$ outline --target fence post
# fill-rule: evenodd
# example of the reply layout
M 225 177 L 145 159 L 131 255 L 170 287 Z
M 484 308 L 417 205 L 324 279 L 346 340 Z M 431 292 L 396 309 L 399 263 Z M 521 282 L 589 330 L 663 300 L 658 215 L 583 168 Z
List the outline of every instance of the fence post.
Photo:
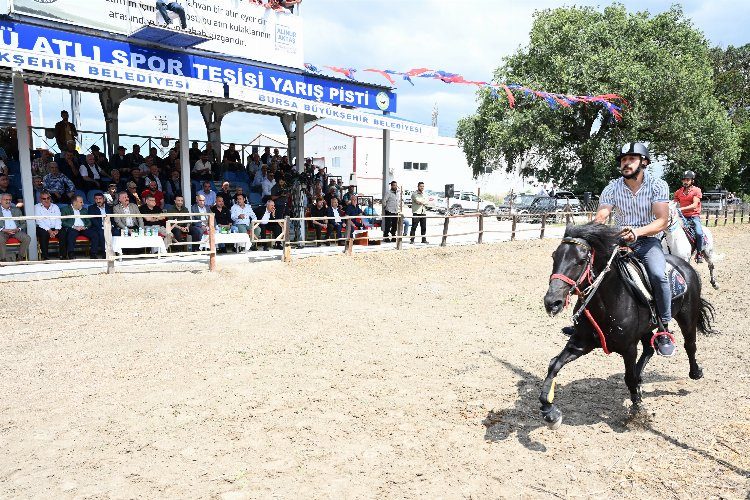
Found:
M 441 246 L 444 247 L 447 245 L 447 237 L 449 225 L 449 212 L 448 210 L 444 219 L 443 236 L 442 234 Z
M 546 224 L 547 214 L 543 212 L 541 222 L 540 236 L 540 239 L 544 239 Z
M 479 226 L 478 233 L 478 244 L 482 244 L 483 242 L 484 226 L 484 217 L 482 213 L 480 212 L 478 216 L 478 222 Z
M 710 211 L 708 210 L 706 210 L 706 218 L 705 225 L 707 226 L 709 225 L 710 215 Z
M 209 234 L 208 232 L 209 240 L 209 271 L 212 272 L 216 270 L 216 255 L 215 232 L 215 215 L 212 211 L 208 213 L 209 219 L 208 223 L 209 225 Z
M 112 222 L 110 216 L 106 215 L 103 222 L 103 227 L 105 242 L 105 251 L 107 263 L 107 274 L 114 274 L 114 259 L 115 257 L 112 248 Z
M 517 215 L 513 215 L 512 218 L 511 238 L 511 241 L 514 241 L 516 239 L 517 219 Z
M 728 206 L 725 206 L 724 211 L 724 226 L 728 225 L 727 224 L 728 216 Z
M 402 250 L 403 238 L 404 234 L 403 233 L 403 224 L 404 218 L 402 213 L 399 213 L 397 218 L 396 241 L 396 250 Z
M 290 234 L 290 216 L 285 217 L 284 237 L 282 257 L 282 262 L 291 262 L 291 257 Z
M 353 237 L 352 224 L 352 219 L 347 219 L 346 236 L 346 241 L 345 248 L 344 252 L 348 255 L 352 255 L 353 240 L 352 235 Z
M 741 205 L 741 211 L 740 222 L 741 224 L 745 222 L 743 221 L 744 217 L 744 205 L 745 204 Z
M 733 211 L 732 224 L 735 224 L 736 222 L 736 206 L 735 209 Z
M 718 208 L 715 212 L 714 228 L 715 227 L 718 225 L 719 214 L 719 212 Z

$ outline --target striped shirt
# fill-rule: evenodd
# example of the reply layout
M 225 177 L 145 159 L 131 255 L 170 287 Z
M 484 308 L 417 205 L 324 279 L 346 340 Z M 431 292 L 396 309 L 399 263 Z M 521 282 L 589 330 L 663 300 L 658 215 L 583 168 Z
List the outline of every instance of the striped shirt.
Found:
M 656 220 L 652 208 L 652 203 L 668 203 L 670 195 L 667 183 L 663 180 L 652 176 L 648 171 L 644 171 L 643 183 L 635 194 L 625 183 L 623 176 L 613 180 L 604 188 L 600 197 L 600 206 L 608 206 L 615 209 L 615 219 L 618 225 L 624 227 L 640 227 L 645 226 Z

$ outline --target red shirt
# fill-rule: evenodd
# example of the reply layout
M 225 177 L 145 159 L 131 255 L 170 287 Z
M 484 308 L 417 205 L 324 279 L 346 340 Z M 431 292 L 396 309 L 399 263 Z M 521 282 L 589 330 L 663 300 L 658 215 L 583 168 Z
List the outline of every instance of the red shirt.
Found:
M 702 193 L 701 189 L 695 186 L 691 186 L 687 191 L 683 188 L 678 189 L 675 193 L 674 200 L 679 203 L 680 207 L 684 207 L 692 205 L 695 197 L 699 199 L 698 206 L 694 209 L 682 212 L 686 217 L 690 217 L 700 215 L 702 206 L 700 200 L 702 197 Z

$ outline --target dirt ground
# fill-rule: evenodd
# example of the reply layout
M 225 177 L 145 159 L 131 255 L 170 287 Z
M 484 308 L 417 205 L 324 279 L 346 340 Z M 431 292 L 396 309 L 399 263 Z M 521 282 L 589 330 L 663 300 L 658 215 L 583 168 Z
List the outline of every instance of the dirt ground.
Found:
M 704 288 L 704 294 L 717 308 L 719 336 L 699 338 L 698 358 L 706 378 L 690 381 L 684 350 L 674 359 L 654 359 L 648 367 L 644 389 L 647 418 L 631 419 L 621 359 L 598 351 L 564 368 L 558 378 L 556 402 L 564 413 L 563 427 L 554 432 L 541 425 L 537 397 L 549 361 L 566 341 L 559 331 L 570 315 L 549 319 L 542 308 L 555 240 L 317 258 L 229 267 L 217 272 L 132 273 L 2 284 L 0 351 L 0 497 L 95 498 L 502 498 L 601 497 L 618 498 L 745 498 L 750 487 L 750 348 L 747 292 L 750 288 L 750 225 L 714 229 L 719 252 L 726 255 L 717 265 L 721 291 Z M 706 266 L 699 268 L 707 285 Z

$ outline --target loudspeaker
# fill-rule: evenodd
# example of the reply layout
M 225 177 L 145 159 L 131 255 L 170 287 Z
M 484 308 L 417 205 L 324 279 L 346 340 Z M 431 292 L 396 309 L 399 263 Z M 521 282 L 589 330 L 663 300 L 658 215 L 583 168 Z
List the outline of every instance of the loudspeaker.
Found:
M 446 184 L 445 187 L 445 197 L 447 198 L 451 198 L 454 196 L 455 192 L 454 188 L 454 184 Z

